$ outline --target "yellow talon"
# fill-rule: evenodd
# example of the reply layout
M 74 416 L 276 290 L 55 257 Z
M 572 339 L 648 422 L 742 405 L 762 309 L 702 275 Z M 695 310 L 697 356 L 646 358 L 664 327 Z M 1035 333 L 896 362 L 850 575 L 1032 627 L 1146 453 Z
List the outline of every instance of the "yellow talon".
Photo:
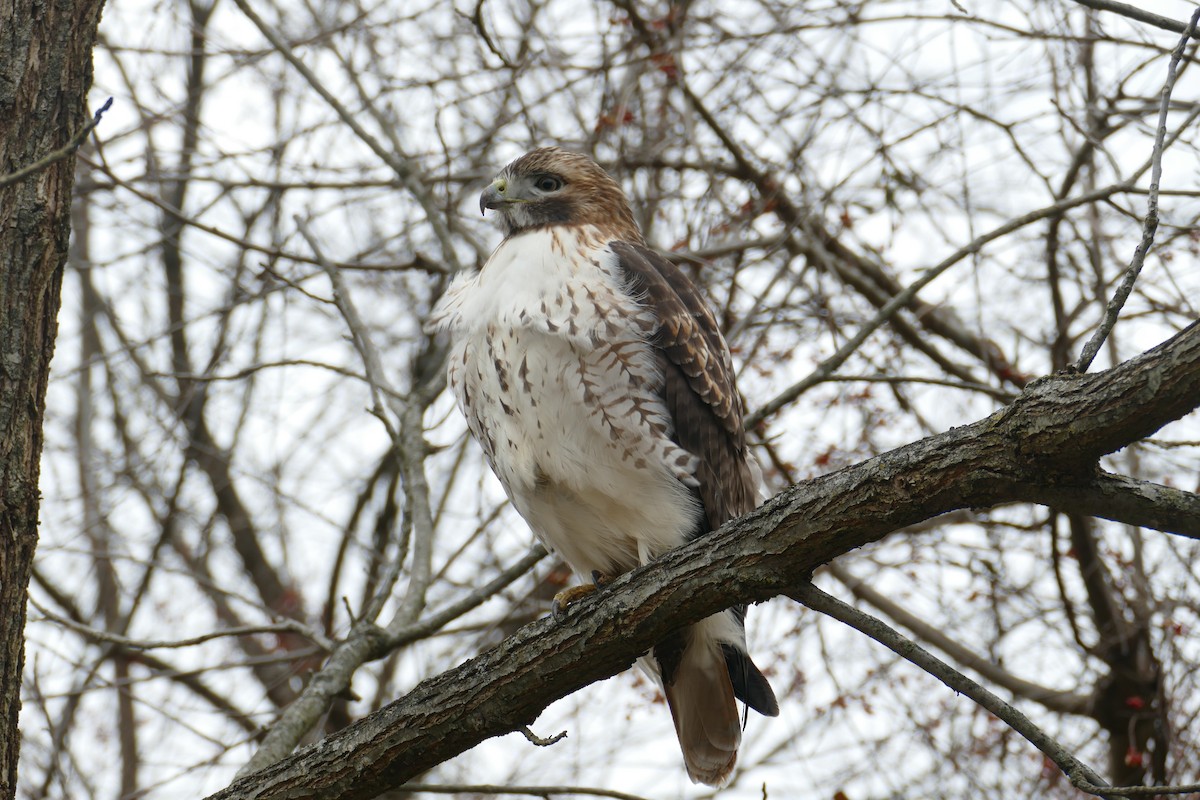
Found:
M 613 579 L 597 570 L 593 570 L 592 575 L 593 583 L 576 585 L 565 589 L 555 594 L 552 603 L 552 613 L 555 619 L 561 622 L 566 617 L 567 609 L 573 604 L 609 584 Z

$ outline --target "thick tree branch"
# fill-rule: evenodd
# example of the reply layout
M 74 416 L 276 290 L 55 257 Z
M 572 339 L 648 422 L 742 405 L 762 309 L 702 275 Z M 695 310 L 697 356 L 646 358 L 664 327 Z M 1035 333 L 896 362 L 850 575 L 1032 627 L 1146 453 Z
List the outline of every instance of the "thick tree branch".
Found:
M 86 98 L 92 82 L 92 50 L 104 0 L 80 0 L 70 3 L 0 3 L 0 177 L 0 798 L 15 798 L 22 736 L 18 725 L 22 699 L 25 659 L 26 597 L 38 540 L 39 482 L 49 370 L 55 346 L 65 264 L 69 246 L 71 195 L 74 178 L 74 139 L 62 153 L 64 132 L 87 130 Z
M 1036 502 L 1067 513 L 1086 515 L 1200 539 L 1200 495 L 1159 484 L 1131 479 L 1127 477 L 1101 473 L 1087 486 L 1045 486 Z
M 1016 501 L 1039 502 L 1047 485 L 1084 489 L 1095 484 L 1098 457 L 1141 439 L 1200 405 L 1200 326 L 1198 322 L 1158 347 L 1103 373 L 1053 376 L 1033 382 L 1013 404 L 976 423 L 932 436 L 839 471 L 790 487 L 755 512 L 614 581 L 608 589 L 572 608 L 565 625 L 546 619 L 528 625 L 490 651 L 418 685 L 408 695 L 321 742 L 235 783 L 212 799 L 307 797 L 368 799 L 487 739 L 531 724 L 549 703 L 624 669 L 670 631 L 739 602 L 765 600 L 803 585 L 816 567 L 891 532 L 952 510 Z

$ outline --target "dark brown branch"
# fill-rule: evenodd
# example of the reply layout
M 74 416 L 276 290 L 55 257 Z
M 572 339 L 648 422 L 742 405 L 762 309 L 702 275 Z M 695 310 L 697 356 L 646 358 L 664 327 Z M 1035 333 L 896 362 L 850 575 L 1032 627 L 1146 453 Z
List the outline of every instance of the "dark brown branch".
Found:
M 1097 458 L 1147 436 L 1200 405 L 1200 322 L 1147 353 L 1102 373 L 1048 377 L 1032 383 L 1015 403 L 981 421 L 933 436 L 836 472 L 790 487 L 755 512 L 616 580 L 607 589 L 573 607 L 565 625 L 546 618 L 523 628 L 490 651 L 420 684 L 406 696 L 345 729 L 213 795 L 213 799 L 294 797 L 367 798 L 399 785 L 488 738 L 530 726 L 546 706 L 588 684 L 618 673 L 673 629 L 739 602 L 765 600 L 802 586 L 817 566 L 899 529 L 952 510 L 1018 501 L 1037 502 L 1046 485 L 1086 488 L 1095 482 Z

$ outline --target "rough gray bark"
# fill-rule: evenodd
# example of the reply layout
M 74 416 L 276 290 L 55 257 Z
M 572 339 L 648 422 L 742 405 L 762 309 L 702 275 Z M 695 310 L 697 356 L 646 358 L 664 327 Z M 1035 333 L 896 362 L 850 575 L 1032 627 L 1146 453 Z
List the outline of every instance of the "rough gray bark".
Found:
M 39 461 L 42 448 L 42 423 L 49 366 L 54 349 L 63 270 L 68 251 L 70 202 L 75 158 L 69 155 L 51 162 L 46 156 L 63 147 L 87 123 L 86 96 L 92 80 L 91 56 L 103 0 L 53 0 L 45 3 L 0 3 L 0 31 L 5 32 L 0 47 L 0 178 L 48 160 L 43 167 L 24 178 L 0 186 L 0 798 L 15 797 L 20 737 L 18 727 L 23 659 L 26 594 L 37 538 Z
M 547 705 L 587 684 L 616 674 L 671 630 L 739 602 L 768 600 L 805 582 L 816 567 L 891 532 L 956 509 L 986 507 L 1009 502 L 1070 503 L 1074 512 L 1095 514 L 1166 531 L 1197 535 L 1196 496 L 1178 492 L 1171 503 L 1148 508 L 1143 498 L 1164 488 L 1128 484 L 1098 471 L 1098 458 L 1145 437 L 1200 405 L 1200 326 L 1198 322 L 1153 350 L 1103 373 L 1058 375 L 1033 382 L 1013 404 L 982 420 L 914 443 L 837 472 L 789 488 L 755 512 L 614 582 L 607 590 L 573 608 L 563 625 L 547 619 L 526 626 L 493 650 L 420 684 L 408 695 L 346 729 L 213 795 L 211 799 L 304 797 L 349 799 L 372 797 L 489 738 L 530 725 Z

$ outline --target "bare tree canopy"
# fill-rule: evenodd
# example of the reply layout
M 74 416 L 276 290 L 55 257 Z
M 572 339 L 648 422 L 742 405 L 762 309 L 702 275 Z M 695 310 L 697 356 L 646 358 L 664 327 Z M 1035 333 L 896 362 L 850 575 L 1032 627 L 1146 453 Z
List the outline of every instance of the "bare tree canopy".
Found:
M 16 47 L 56 56 L 0 67 L 0 518 L 3 622 L 1 786 L 34 797 L 712 796 L 688 781 L 658 687 L 626 667 L 668 632 L 739 602 L 751 602 L 750 648 L 780 697 L 780 718 L 750 717 L 728 797 L 1012 797 L 1147 796 L 1196 792 L 1200 601 L 1200 186 L 1194 4 L 1089 2 L 570 2 L 566 0 L 340 3 L 247 0 L 146 3 L 108 0 L 88 68 L 99 4 L 61 2 L 57 32 Z M 586 152 L 622 184 L 646 239 L 703 288 L 731 347 L 752 448 L 774 497 L 758 510 L 617 580 L 555 621 L 544 616 L 568 572 L 531 541 L 445 390 L 445 343 L 423 326 L 453 274 L 482 265 L 501 237 L 479 213 L 479 194 L 505 162 L 543 144 Z M 21 680 L 20 774 L 16 772 L 16 681 Z

